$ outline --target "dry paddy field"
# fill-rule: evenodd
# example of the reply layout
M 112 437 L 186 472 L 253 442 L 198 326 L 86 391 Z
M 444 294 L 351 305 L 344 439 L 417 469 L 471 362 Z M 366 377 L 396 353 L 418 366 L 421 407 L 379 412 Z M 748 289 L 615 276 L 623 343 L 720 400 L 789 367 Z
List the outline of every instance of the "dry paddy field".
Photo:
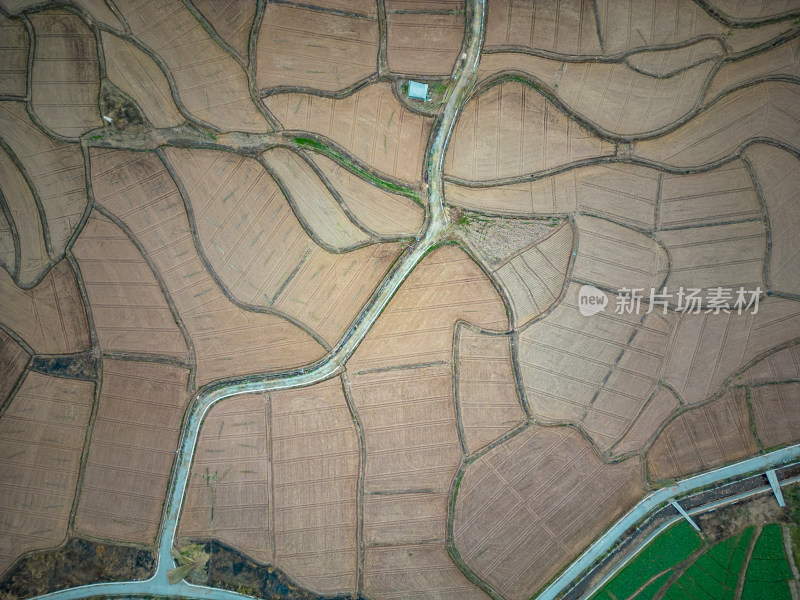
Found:
M 522 83 L 511 81 L 492 86 L 482 94 L 473 97 L 465 107 L 456 125 L 447 155 L 445 173 L 463 180 L 484 181 L 511 178 L 566 165 L 580 160 L 613 154 L 612 145 L 599 139 L 558 110 L 538 91 Z
M 267 6 L 258 36 L 256 57 L 257 61 L 256 83 L 260 89 L 287 88 L 300 88 L 329 91 L 335 91 L 347 88 L 376 72 L 379 40 L 376 6 L 366 7 L 371 13 L 349 12 L 360 8 L 352 3 L 339 3 L 348 13 L 326 11 L 324 7 L 309 5 L 285 5 L 271 3 Z
M 98 213 L 93 213 L 73 248 L 92 311 L 94 326 L 101 347 L 106 351 L 141 353 L 171 356 L 187 360 L 189 352 L 185 340 L 166 301 L 163 291 L 151 268 L 133 242 L 116 224 Z
M 69 520 L 81 466 L 81 457 L 94 396 L 95 383 L 51 377 L 30 371 L 0 419 L 0 490 L 0 571 L 4 571 L 21 555 L 29 550 L 52 548 L 61 544 L 67 535 Z
M 160 276 L 177 312 L 193 341 L 197 360 L 197 379 L 200 384 L 226 376 L 285 368 L 310 362 L 321 355 L 322 349 L 312 336 L 276 314 L 246 310 L 232 302 L 206 265 L 204 258 L 198 251 L 182 197 L 169 173 L 156 155 L 149 153 L 134 153 L 111 150 L 92 152 L 93 184 L 95 199 L 103 208 L 113 214 L 135 239 Z
M 330 379 L 306 387 L 225 398 L 211 408 L 202 425 L 179 526 L 178 544 L 219 540 L 319 596 L 383 599 L 481 599 L 528 600 L 644 494 L 663 483 L 800 441 L 800 171 L 799 165 L 800 2 L 720 0 L 489 0 L 475 86 L 467 89 L 444 154 L 444 201 L 448 227 L 402 283 L 351 356 Z M 185 411 L 205 386 L 307 368 L 337 347 L 390 270 L 424 235 L 431 218 L 428 146 L 442 106 L 404 103 L 405 80 L 452 81 L 474 11 L 460 0 L 319 0 L 255 3 L 244 0 L 73 0 L 65 4 L 4 0 L 0 9 L 0 597 L 23 556 L 53 549 L 73 537 L 152 549 L 159 530 Z M 760 290 L 758 310 L 684 311 L 649 303 L 649 291 L 680 288 Z M 587 318 L 579 312 L 579 289 L 593 285 L 611 297 L 606 311 Z M 639 311 L 615 311 L 616 292 L 635 287 L 645 296 Z
M 93 425 L 75 522 L 75 532 L 97 538 L 153 545 L 158 530 L 170 472 L 173 464 L 183 415 L 187 402 L 188 369 L 175 366 L 144 362 L 104 360 L 102 381 L 96 416 Z
M 653 480 L 671 479 L 706 470 L 753 455 L 759 450 L 752 432 L 744 390 L 738 389 L 727 393 L 710 403 L 686 412 L 669 423 L 654 442 L 647 455 L 649 476 Z
M 599 459 L 588 442 L 575 429 L 568 427 L 546 428 L 531 426 L 468 465 L 459 489 L 455 510 L 454 543 L 461 556 L 471 569 L 507 598 L 521 600 L 529 598 L 565 564 L 574 557 L 610 522 L 625 512 L 642 494 L 639 460 L 631 459 L 621 464 L 607 465 Z
M 357 527 L 358 520 L 357 497 L 360 456 L 358 435 L 339 378 L 305 388 L 268 394 L 240 396 L 213 408 L 204 422 L 178 534 L 186 539 L 217 538 L 234 545 L 258 560 L 279 566 L 306 588 L 326 595 L 352 593 L 356 586 L 358 554 Z
M 390 0 L 386 3 L 387 23 L 387 49 L 389 69 L 394 73 L 405 74 L 412 76 L 449 76 L 460 53 L 464 34 L 464 11 L 462 2 L 442 3 L 395 1 Z

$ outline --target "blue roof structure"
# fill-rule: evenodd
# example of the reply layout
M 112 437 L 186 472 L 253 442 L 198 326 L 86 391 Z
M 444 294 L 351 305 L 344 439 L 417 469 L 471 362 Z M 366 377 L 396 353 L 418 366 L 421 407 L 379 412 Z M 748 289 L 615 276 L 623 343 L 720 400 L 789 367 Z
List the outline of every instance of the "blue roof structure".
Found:
M 409 98 L 415 99 L 428 100 L 428 84 L 418 82 L 411 80 L 409 81 L 408 94 Z

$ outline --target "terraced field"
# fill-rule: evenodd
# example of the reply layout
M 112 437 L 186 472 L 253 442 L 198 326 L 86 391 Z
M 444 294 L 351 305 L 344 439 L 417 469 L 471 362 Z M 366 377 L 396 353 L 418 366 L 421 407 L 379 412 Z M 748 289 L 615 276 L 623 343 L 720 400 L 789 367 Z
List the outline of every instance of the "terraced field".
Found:
M 74 0 L 58 2 L 0 1 L 0 598 L 78 600 L 103 594 L 133 597 L 447 599 L 525 600 L 560 595 L 571 563 L 598 558 L 593 541 L 619 527 L 644 497 L 674 494 L 685 479 L 742 461 L 769 461 L 781 452 L 800 457 L 800 24 L 800 2 L 728 0 L 307 0 Z M 597 591 L 597 599 L 785 597 L 799 585 L 790 547 L 771 526 L 710 546 L 679 525 Z M 409 97 L 410 81 L 429 85 L 427 99 Z

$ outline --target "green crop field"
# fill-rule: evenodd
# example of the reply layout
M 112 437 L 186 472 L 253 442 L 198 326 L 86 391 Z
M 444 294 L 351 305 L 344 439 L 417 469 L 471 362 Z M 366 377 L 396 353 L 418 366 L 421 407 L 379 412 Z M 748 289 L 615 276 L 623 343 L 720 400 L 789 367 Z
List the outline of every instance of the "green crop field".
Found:
M 788 600 L 791 596 L 787 581 L 793 578 L 791 570 L 787 561 L 781 527 L 779 524 L 772 524 L 764 527 L 756 543 L 747 571 L 741 600 Z
M 653 540 L 639 555 L 594 595 L 592 599 L 603 600 L 618 598 L 629 598 L 652 578 L 684 560 L 701 547 L 703 542 L 699 536 L 686 521 L 673 526 Z

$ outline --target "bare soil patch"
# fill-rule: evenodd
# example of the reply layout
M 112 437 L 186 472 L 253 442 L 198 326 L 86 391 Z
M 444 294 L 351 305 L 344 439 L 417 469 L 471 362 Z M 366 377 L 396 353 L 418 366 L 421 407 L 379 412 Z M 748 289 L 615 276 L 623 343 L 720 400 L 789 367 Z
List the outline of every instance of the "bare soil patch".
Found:
M 525 418 L 517 391 L 511 352 L 511 342 L 510 337 L 487 335 L 459 323 L 456 337 L 457 341 L 455 374 L 458 404 L 467 450 L 473 452 L 493 441 L 507 431 L 520 424 Z

